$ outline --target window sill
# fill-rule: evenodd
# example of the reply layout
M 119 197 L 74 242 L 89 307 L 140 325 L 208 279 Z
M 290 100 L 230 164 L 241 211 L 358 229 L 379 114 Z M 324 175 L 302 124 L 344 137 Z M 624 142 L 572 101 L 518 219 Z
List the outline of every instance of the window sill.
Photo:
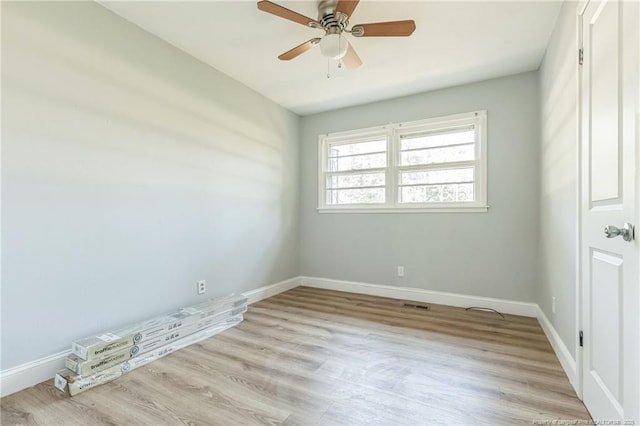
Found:
M 386 208 L 382 207 L 329 207 L 317 208 L 318 213 L 324 214 L 327 213 L 408 213 L 486 213 L 490 206 L 469 206 L 465 207 L 461 206 L 447 206 L 445 207 L 390 207 Z

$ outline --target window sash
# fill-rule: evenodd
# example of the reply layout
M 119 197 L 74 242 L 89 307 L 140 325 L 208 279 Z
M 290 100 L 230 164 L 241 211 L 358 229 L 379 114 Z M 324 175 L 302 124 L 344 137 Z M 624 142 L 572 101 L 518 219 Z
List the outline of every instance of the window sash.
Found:
M 433 163 L 416 165 L 398 166 L 395 168 L 399 171 L 428 169 L 429 170 L 443 170 L 472 167 L 478 165 L 479 161 L 477 160 L 469 160 L 467 161 L 448 162 L 442 163 Z
M 397 205 L 404 205 L 409 204 L 416 205 L 420 204 L 425 206 L 440 205 L 441 202 L 410 203 L 400 201 L 400 196 L 401 188 L 415 186 L 457 185 L 466 184 L 474 184 L 474 192 L 473 190 L 474 199 L 466 201 L 455 201 L 455 204 L 475 204 L 478 200 L 478 161 L 464 161 L 466 162 L 443 163 L 424 165 L 405 166 L 397 167 L 397 188 L 396 199 Z M 441 171 L 456 170 L 458 169 L 473 169 L 473 179 L 471 180 L 444 182 L 433 182 L 427 183 L 405 184 L 401 183 L 401 176 L 403 172 L 420 171 Z
M 329 177 L 334 176 L 338 176 L 360 174 L 368 174 L 384 172 L 389 168 L 387 167 L 383 168 L 379 168 L 361 169 L 356 169 L 341 171 L 324 171 L 325 175 Z
M 337 159 L 348 158 L 352 157 L 365 156 L 372 155 L 385 154 L 386 150 L 384 151 L 378 151 L 361 153 L 333 156 L 327 156 L 328 160 Z M 328 149 L 331 150 L 331 148 Z
M 467 181 L 461 181 L 439 182 L 422 183 L 408 184 L 398 184 L 398 187 L 418 187 L 427 186 L 450 185 L 473 184 L 476 182 L 473 180 L 469 180 Z M 363 187 L 352 187 L 350 188 L 335 188 L 338 189 L 365 188 Z M 329 188 L 328 190 L 333 190 L 333 188 Z M 382 187 L 381 185 L 377 187 Z
M 381 127 L 352 132 L 346 132 L 335 137 L 328 138 L 321 140 L 320 147 L 321 168 L 322 189 L 319 193 L 319 205 L 326 209 L 337 208 L 355 208 L 385 207 L 389 205 L 389 193 L 388 188 L 391 168 L 390 147 L 390 135 L 388 130 L 385 126 Z M 329 192 L 347 189 L 379 189 L 384 188 L 385 196 L 384 203 L 362 203 L 340 204 L 330 204 L 328 198 Z M 336 171 L 329 170 L 330 165 L 329 161 L 337 159 L 352 157 L 372 155 L 373 154 L 386 154 L 386 167 L 377 167 Z M 385 185 L 376 186 L 341 188 L 330 188 L 327 183 L 329 178 L 336 176 L 342 176 L 381 173 L 385 173 Z M 332 147 L 343 145 L 381 141 L 386 141 L 386 150 L 372 152 L 353 154 L 349 154 L 342 156 L 335 156 L 329 155 Z
M 414 138 L 419 137 L 438 136 L 451 134 L 458 133 L 465 130 L 474 130 L 476 124 L 466 124 L 464 125 L 455 126 L 449 125 L 445 125 L 435 126 L 432 130 L 414 131 L 409 130 L 401 134 L 400 137 L 402 139 Z
M 406 149 L 401 149 L 400 152 L 401 153 L 419 151 L 425 151 L 430 150 L 447 148 L 456 147 L 466 146 L 471 145 L 475 145 L 475 142 L 465 142 L 456 144 L 439 145 L 431 147 L 412 148 Z
M 334 173 L 325 173 L 325 189 L 328 190 L 356 189 L 361 188 L 361 189 L 370 188 L 382 188 L 386 187 L 386 174 L 383 170 L 371 173 L 370 172 L 364 173 L 353 173 L 345 174 L 343 173 L 338 175 Z M 383 184 L 377 184 L 373 182 L 369 182 L 366 184 L 358 186 L 351 185 L 345 186 L 340 186 L 340 180 L 338 179 L 335 180 L 338 186 L 333 186 L 333 178 L 348 177 L 353 176 L 357 176 L 359 175 L 370 176 L 383 175 Z M 363 179 L 364 181 L 369 180 L 367 179 Z

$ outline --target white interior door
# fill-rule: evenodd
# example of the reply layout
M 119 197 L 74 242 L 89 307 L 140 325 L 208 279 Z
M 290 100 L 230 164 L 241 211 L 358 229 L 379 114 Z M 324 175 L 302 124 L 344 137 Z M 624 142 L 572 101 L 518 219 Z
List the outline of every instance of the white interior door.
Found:
M 640 5 L 639 1 L 591 0 L 585 6 L 581 18 L 583 59 L 581 86 L 581 150 L 582 154 L 581 209 L 582 321 L 584 337 L 582 373 L 584 403 L 595 420 L 635 420 L 640 425 L 640 369 L 639 334 L 640 282 L 638 267 L 640 257 L 638 229 L 634 239 L 626 241 L 623 234 L 616 236 L 616 227 L 621 229 L 626 222 L 638 226 L 637 188 L 639 108 L 640 88 L 638 83 L 640 48 Z

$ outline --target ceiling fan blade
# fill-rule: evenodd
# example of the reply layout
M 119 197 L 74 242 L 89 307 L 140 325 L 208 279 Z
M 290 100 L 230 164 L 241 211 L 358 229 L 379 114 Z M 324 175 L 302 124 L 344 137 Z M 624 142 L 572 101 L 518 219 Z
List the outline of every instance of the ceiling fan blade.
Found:
M 343 62 L 348 69 L 354 69 L 359 67 L 362 65 L 362 61 L 355 51 L 350 43 L 349 43 L 347 52 L 342 59 Z
M 269 13 L 294 22 L 307 26 L 321 28 L 321 25 L 315 20 L 307 17 L 284 7 L 274 3 L 267 0 L 263 0 L 256 3 L 259 10 Z
M 335 8 L 334 13 L 339 12 L 344 14 L 350 17 L 357 6 L 359 2 L 359 0 L 340 0 L 337 4 Z
M 314 38 L 301 44 L 290 50 L 278 56 L 279 60 L 290 60 L 309 50 L 319 44 L 321 38 Z
M 354 25 L 352 29 L 352 34 L 357 37 L 382 36 L 410 36 L 415 31 L 416 27 L 414 20 L 405 20 L 403 21 L 398 21 L 375 23 Z

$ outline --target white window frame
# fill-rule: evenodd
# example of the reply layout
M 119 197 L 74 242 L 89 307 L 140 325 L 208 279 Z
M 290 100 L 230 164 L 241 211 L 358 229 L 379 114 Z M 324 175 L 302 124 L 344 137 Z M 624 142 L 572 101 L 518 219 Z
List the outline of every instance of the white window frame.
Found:
M 435 212 L 439 213 L 450 212 L 488 212 L 487 199 L 487 114 L 486 109 L 472 112 L 401 123 L 391 123 L 387 125 L 330 134 L 319 135 L 318 152 L 318 212 L 323 213 L 398 213 Z M 456 163 L 444 163 L 448 166 L 459 164 L 460 166 L 471 165 L 475 166 L 474 187 L 475 200 L 471 202 L 437 203 L 398 203 L 398 179 L 400 171 L 413 166 L 399 166 L 399 159 L 401 136 L 450 129 L 464 126 L 473 126 L 475 130 L 475 160 Z M 346 144 L 386 136 L 387 144 L 387 166 L 385 170 L 385 203 L 372 204 L 326 205 L 327 165 L 328 144 Z M 434 169 L 443 168 L 443 163 L 420 166 L 421 169 Z

